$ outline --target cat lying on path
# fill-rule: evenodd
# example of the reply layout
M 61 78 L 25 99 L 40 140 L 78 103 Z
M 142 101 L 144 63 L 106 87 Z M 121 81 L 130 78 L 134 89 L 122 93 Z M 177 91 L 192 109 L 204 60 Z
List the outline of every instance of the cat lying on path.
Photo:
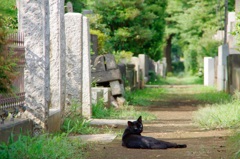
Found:
M 158 140 L 154 138 L 151 137 L 141 136 L 141 134 L 143 130 L 142 117 L 140 116 L 137 120 L 137 121 L 130 122 L 132 121 L 128 121 L 128 125 L 123 134 L 122 139 L 122 146 L 124 146 L 128 148 L 132 148 L 147 149 L 159 149 L 176 148 L 185 148 L 188 146 L 185 144 L 178 144 L 164 141 Z

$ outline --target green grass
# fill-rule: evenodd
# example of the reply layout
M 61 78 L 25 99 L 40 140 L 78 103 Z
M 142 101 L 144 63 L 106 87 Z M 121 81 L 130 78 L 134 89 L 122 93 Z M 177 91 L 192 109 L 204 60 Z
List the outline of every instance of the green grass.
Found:
M 208 105 L 199 109 L 195 114 L 194 117 L 194 121 L 202 127 L 207 129 L 224 128 L 232 128 L 238 126 L 239 126 L 240 120 L 240 106 L 239 108 L 240 102 L 239 93 L 237 93 L 233 96 L 232 97 L 228 96 L 225 96 L 224 93 L 220 93 L 218 97 L 220 99 L 222 94 L 222 97 L 221 102 L 217 102 L 214 104 Z M 212 102 L 216 100 L 217 100 L 216 94 L 214 94 Z M 212 97 L 206 97 L 206 99 L 210 99 Z
M 230 101 L 231 99 L 231 95 L 230 95 L 225 92 L 221 91 L 217 91 L 215 87 L 208 87 L 201 85 L 199 86 L 197 86 L 193 87 L 191 91 L 194 93 L 194 99 L 202 102 L 211 104 L 216 103 L 214 104 L 219 103 L 226 103 Z
M 33 137 L 22 135 L 20 135 L 16 141 L 13 141 L 13 136 L 11 136 L 8 143 L 1 143 L 0 146 L 0 159 L 31 159 L 35 158 L 44 159 L 54 159 L 58 158 L 60 159 L 77 158 L 81 159 L 84 155 L 83 151 L 84 145 L 79 142 L 75 142 L 75 141 L 69 139 L 66 134 L 56 135 L 49 135 L 46 134 L 35 137 Z
M 144 117 L 145 120 L 151 120 L 156 119 L 156 116 L 155 116 L 150 113 L 144 111 L 138 110 L 132 106 L 126 105 L 123 106 L 118 108 L 117 109 L 112 107 L 110 108 L 106 108 L 101 100 L 97 104 L 93 105 L 92 112 L 92 117 L 95 118 L 115 119 L 135 119 L 139 117 L 140 115 Z
M 126 91 L 125 97 L 127 101 L 128 101 L 130 105 L 139 106 L 147 106 L 151 105 L 152 102 L 158 100 L 161 95 L 163 95 L 167 93 L 165 88 L 143 88 L 145 89 L 135 90 L 131 92 L 130 91 Z
M 239 159 L 240 157 L 240 148 L 239 150 L 240 146 L 240 131 L 239 129 L 236 133 L 235 131 L 235 134 L 229 138 L 228 143 L 229 143 L 231 148 L 231 152 L 233 155 L 232 154 L 233 158 L 234 159 Z
M 165 78 L 160 77 L 160 76 L 156 77 L 152 77 L 151 75 L 150 81 L 146 84 L 153 85 L 183 85 L 200 84 L 198 85 L 203 84 L 203 78 L 201 77 L 196 76 L 192 76 L 185 74 L 181 73 L 183 74 L 179 74 L 174 76 L 168 76 Z

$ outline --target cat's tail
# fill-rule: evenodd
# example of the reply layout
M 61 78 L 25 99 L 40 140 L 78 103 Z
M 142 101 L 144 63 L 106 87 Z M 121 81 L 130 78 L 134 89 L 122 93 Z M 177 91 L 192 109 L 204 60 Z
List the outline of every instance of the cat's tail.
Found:
M 188 146 L 185 144 L 178 144 L 174 147 L 177 148 L 186 148 Z

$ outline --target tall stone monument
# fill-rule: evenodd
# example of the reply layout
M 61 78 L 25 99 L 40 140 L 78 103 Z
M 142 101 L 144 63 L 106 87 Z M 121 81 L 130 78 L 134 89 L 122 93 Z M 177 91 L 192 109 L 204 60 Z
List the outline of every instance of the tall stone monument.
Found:
M 24 43 L 25 49 L 25 58 L 26 60 L 24 73 L 25 99 L 27 110 L 26 112 L 28 117 L 34 121 L 34 134 L 36 135 L 42 131 L 48 129 L 48 120 L 50 100 L 50 60 L 49 56 L 50 38 L 49 15 L 49 0 L 23 0 L 22 3 L 22 28 L 24 33 L 25 39 Z

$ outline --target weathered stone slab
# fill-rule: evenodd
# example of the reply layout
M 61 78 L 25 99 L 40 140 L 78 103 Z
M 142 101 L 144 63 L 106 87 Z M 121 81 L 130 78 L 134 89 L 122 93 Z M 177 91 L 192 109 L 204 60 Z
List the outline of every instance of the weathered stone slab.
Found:
M 82 115 L 87 118 L 91 118 L 92 113 L 91 102 L 91 77 L 90 58 L 90 39 L 89 22 L 87 18 L 88 17 L 83 17 L 83 45 L 82 64 Z
M 97 102 L 103 98 L 103 90 L 99 90 L 94 89 L 93 88 L 91 93 L 92 99 L 91 100 L 92 104 L 97 104 Z
M 77 111 L 81 111 L 80 108 L 82 100 L 82 95 L 81 97 L 82 91 L 82 43 L 83 45 L 82 38 L 82 30 L 83 32 L 82 25 L 83 21 L 82 19 L 82 15 L 79 13 L 66 13 L 65 16 L 65 23 L 66 43 L 66 79 L 67 83 L 66 84 L 66 107 L 70 107 L 71 106 L 73 101 L 74 101 L 79 104 L 79 110 Z
M 107 143 L 111 142 L 115 139 L 117 135 L 113 134 L 96 134 L 92 135 L 85 135 L 71 136 L 70 139 L 79 139 L 84 142 L 96 142 Z
M 73 6 L 71 2 L 67 2 L 66 6 L 67 4 L 67 12 L 73 12 Z
M 120 82 L 116 80 L 117 81 L 113 81 L 109 82 L 110 84 L 112 95 L 122 95 L 121 87 Z
M 99 72 L 96 72 L 92 73 L 92 81 L 95 82 L 100 83 L 113 81 L 117 80 L 121 81 L 121 74 L 119 69 L 113 69 L 111 70 Z
M 225 44 L 220 46 L 219 45 L 218 52 L 218 71 L 217 76 L 218 74 L 217 83 L 217 87 L 219 91 L 222 91 L 226 89 L 225 81 L 226 79 L 227 74 L 224 73 L 226 73 L 227 61 L 227 57 L 229 54 L 229 49 L 227 44 Z
M 214 58 L 210 57 L 204 57 L 204 85 L 207 86 L 214 86 Z
M 101 56 L 97 56 L 94 61 L 93 65 L 92 70 L 93 73 L 97 72 L 101 72 L 106 71 L 105 60 L 103 55 L 99 55 Z
M 126 72 L 127 86 L 129 86 L 131 90 L 134 89 L 135 85 L 134 84 L 134 69 L 135 65 L 133 64 L 127 64 L 126 67 Z
M 110 98 L 111 94 L 111 89 L 108 87 L 92 87 L 91 90 L 92 88 L 92 92 L 102 92 L 102 96 L 104 104 L 106 107 L 110 107 L 110 102 L 111 102 Z
M 25 97 L 25 102 L 27 109 L 26 113 L 27 117 L 34 121 L 34 134 L 36 135 L 42 132 L 42 129 L 48 130 L 48 121 L 50 98 L 50 56 L 49 52 L 50 42 L 49 12 L 49 1 L 45 0 L 35 0 L 34 3 L 31 1 L 22 1 L 22 28 L 24 33 L 25 59 L 24 81 Z
M 106 54 L 105 56 L 104 54 L 105 59 L 106 69 L 108 70 L 112 69 L 116 69 L 117 67 L 117 66 L 114 56 L 111 54 Z
M 49 125 L 49 130 L 50 132 L 59 131 L 60 129 L 60 125 L 62 121 L 62 117 L 64 113 L 65 107 L 65 102 L 66 74 L 65 64 L 66 52 L 66 44 L 65 35 L 64 6 L 64 0 L 51 0 L 49 1 L 50 7 L 50 33 L 51 31 L 50 38 L 50 79 L 51 101 L 51 108 L 58 109 L 59 109 L 60 113 L 60 115 L 54 116 L 54 121 L 55 125 Z M 58 125 L 58 127 L 51 128 L 53 127 L 51 126 L 55 126 Z M 49 120 L 53 119 L 50 115 Z

